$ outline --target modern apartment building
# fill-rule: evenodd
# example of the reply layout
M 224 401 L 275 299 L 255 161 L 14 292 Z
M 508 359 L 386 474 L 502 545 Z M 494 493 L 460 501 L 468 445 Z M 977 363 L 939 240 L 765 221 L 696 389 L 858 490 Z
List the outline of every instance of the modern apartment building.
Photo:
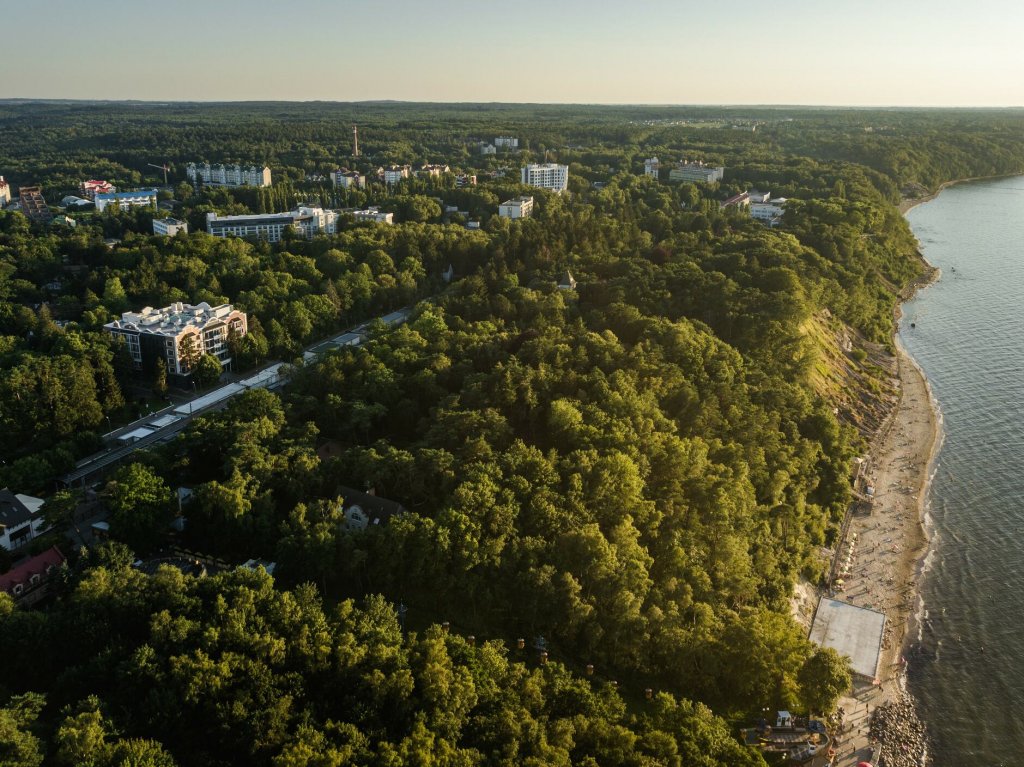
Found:
M 498 213 L 500 217 L 513 219 L 529 217 L 532 213 L 534 205 L 534 198 L 531 196 L 523 196 L 500 203 L 498 209 Z
M 316 233 L 333 234 L 337 232 L 338 212 L 317 207 L 301 206 L 295 210 L 283 213 L 223 216 L 211 212 L 206 215 L 206 228 L 208 233 L 217 237 L 250 237 L 265 240 L 272 243 L 280 241 L 289 228 L 293 228 L 299 236 L 311 239 Z
M 10 184 L 5 180 L 3 176 L 0 176 L 0 208 L 3 208 L 10 204 L 12 198 L 11 193 Z
M 330 175 L 332 183 L 335 187 L 348 188 L 365 188 L 366 182 L 365 177 L 357 172 L 343 168 L 332 171 Z
M 363 210 L 352 211 L 351 214 L 356 222 L 371 222 L 393 224 L 393 213 L 380 211 L 379 208 L 374 207 Z
M 398 184 L 401 180 L 410 178 L 411 172 L 411 166 L 407 165 L 400 166 L 393 165 L 383 169 L 383 179 L 386 184 L 391 185 Z
M 80 196 L 89 200 L 94 200 L 97 193 L 108 194 L 118 191 L 115 186 L 104 180 L 87 180 L 80 183 Z
M 660 162 L 657 156 L 644 160 L 644 175 L 647 176 L 652 177 L 657 180 L 659 178 Z
M 544 164 L 529 164 L 521 169 L 521 182 L 525 184 L 558 192 L 566 191 L 568 182 L 568 166 L 551 163 Z
M 481 143 L 479 146 L 480 154 L 485 156 L 492 155 L 496 155 L 497 149 L 493 144 Z
M 46 520 L 41 513 L 44 500 L 27 495 L 16 494 L 3 487 L 0 491 L 0 546 L 8 550 L 21 549 L 37 536 L 47 530 Z
M 94 193 L 94 200 L 97 212 L 101 212 L 111 205 L 118 206 L 122 211 L 134 207 L 157 207 L 157 189 L 147 189 L 128 192 Z
M 152 223 L 154 234 L 169 236 L 174 236 L 180 232 L 188 233 L 188 226 L 187 222 L 172 218 L 164 218 L 160 219 L 154 218 Z
M 450 168 L 448 165 L 426 164 L 416 171 L 416 175 L 420 177 L 437 177 L 450 172 Z
M 226 369 L 230 367 L 231 359 L 228 343 L 229 335 L 244 336 L 247 331 L 247 318 L 245 313 L 235 309 L 228 303 L 213 308 L 207 302 L 191 305 L 179 302 L 160 309 L 146 307 L 140 312 L 127 312 L 122 314 L 122 318 L 107 324 L 103 327 L 114 336 L 123 340 L 137 369 L 147 369 L 155 362 L 165 363 L 169 375 L 184 377 L 191 375 L 193 365 L 204 354 L 214 355 Z
M 495 137 L 494 146 L 498 148 L 513 149 L 518 149 L 519 143 L 519 138 L 508 136 Z
M 724 175 L 724 166 L 713 166 L 707 165 L 702 162 L 684 162 L 679 163 L 677 167 L 670 170 L 669 178 L 673 181 L 683 181 L 707 183 L 713 183 L 721 180 Z
M 32 187 L 24 186 L 19 187 L 19 195 L 18 202 L 22 213 L 31 220 L 35 222 L 47 223 L 52 219 L 52 215 L 46 202 L 42 195 L 40 187 L 34 186 Z
M 262 187 L 271 185 L 271 172 L 269 167 L 250 166 L 246 167 L 237 164 L 233 165 L 211 164 L 207 163 L 200 165 L 189 162 L 186 167 L 186 173 L 189 180 L 195 182 L 201 179 L 204 184 L 224 186 L 251 186 Z

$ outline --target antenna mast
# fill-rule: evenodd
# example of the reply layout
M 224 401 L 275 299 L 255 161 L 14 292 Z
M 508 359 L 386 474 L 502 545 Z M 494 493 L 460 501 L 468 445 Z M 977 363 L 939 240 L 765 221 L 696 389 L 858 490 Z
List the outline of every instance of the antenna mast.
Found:
M 353 125 L 353 157 L 359 157 L 358 134 L 358 129 L 357 125 Z

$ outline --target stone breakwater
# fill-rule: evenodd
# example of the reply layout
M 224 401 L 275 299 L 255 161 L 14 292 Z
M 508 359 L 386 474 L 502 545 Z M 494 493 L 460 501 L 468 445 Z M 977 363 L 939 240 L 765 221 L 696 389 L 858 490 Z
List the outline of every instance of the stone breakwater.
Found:
M 875 708 L 870 723 L 870 739 L 876 743 L 875 754 L 875 764 L 879 767 L 923 767 L 930 762 L 928 755 L 928 740 L 925 726 L 918 716 L 914 699 L 901 690 L 885 703 Z

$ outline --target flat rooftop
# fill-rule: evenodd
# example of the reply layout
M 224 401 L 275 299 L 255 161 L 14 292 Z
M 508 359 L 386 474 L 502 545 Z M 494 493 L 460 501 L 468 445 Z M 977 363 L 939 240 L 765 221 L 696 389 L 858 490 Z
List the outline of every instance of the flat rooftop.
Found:
M 809 639 L 823 647 L 829 647 L 850 658 L 853 671 L 866 678 L 876 678 L 880 659 L 886 616 L 882 613 L 871 609 L 832 599 L 822 598 L 819 602 Z

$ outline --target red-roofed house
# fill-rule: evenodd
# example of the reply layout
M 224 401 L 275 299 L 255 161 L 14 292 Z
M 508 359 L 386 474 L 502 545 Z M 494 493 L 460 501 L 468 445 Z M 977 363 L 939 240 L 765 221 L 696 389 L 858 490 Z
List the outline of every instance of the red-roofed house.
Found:
M 90 200 L 94 200 L 97 193 L 106 194 L 113 193 L 117 191 L 115 186 L 104 180 L 86 180 L 81 183 L 80 188 L 80 195 Z
M 36 603 L 47 595 L 49 582 L 58 572 L 65 559 L 58 547 L 55 546 L 43 553 L 29 559 L 0 576 L 0 591 L 10 594 L 16 602 L 28 606 Z

